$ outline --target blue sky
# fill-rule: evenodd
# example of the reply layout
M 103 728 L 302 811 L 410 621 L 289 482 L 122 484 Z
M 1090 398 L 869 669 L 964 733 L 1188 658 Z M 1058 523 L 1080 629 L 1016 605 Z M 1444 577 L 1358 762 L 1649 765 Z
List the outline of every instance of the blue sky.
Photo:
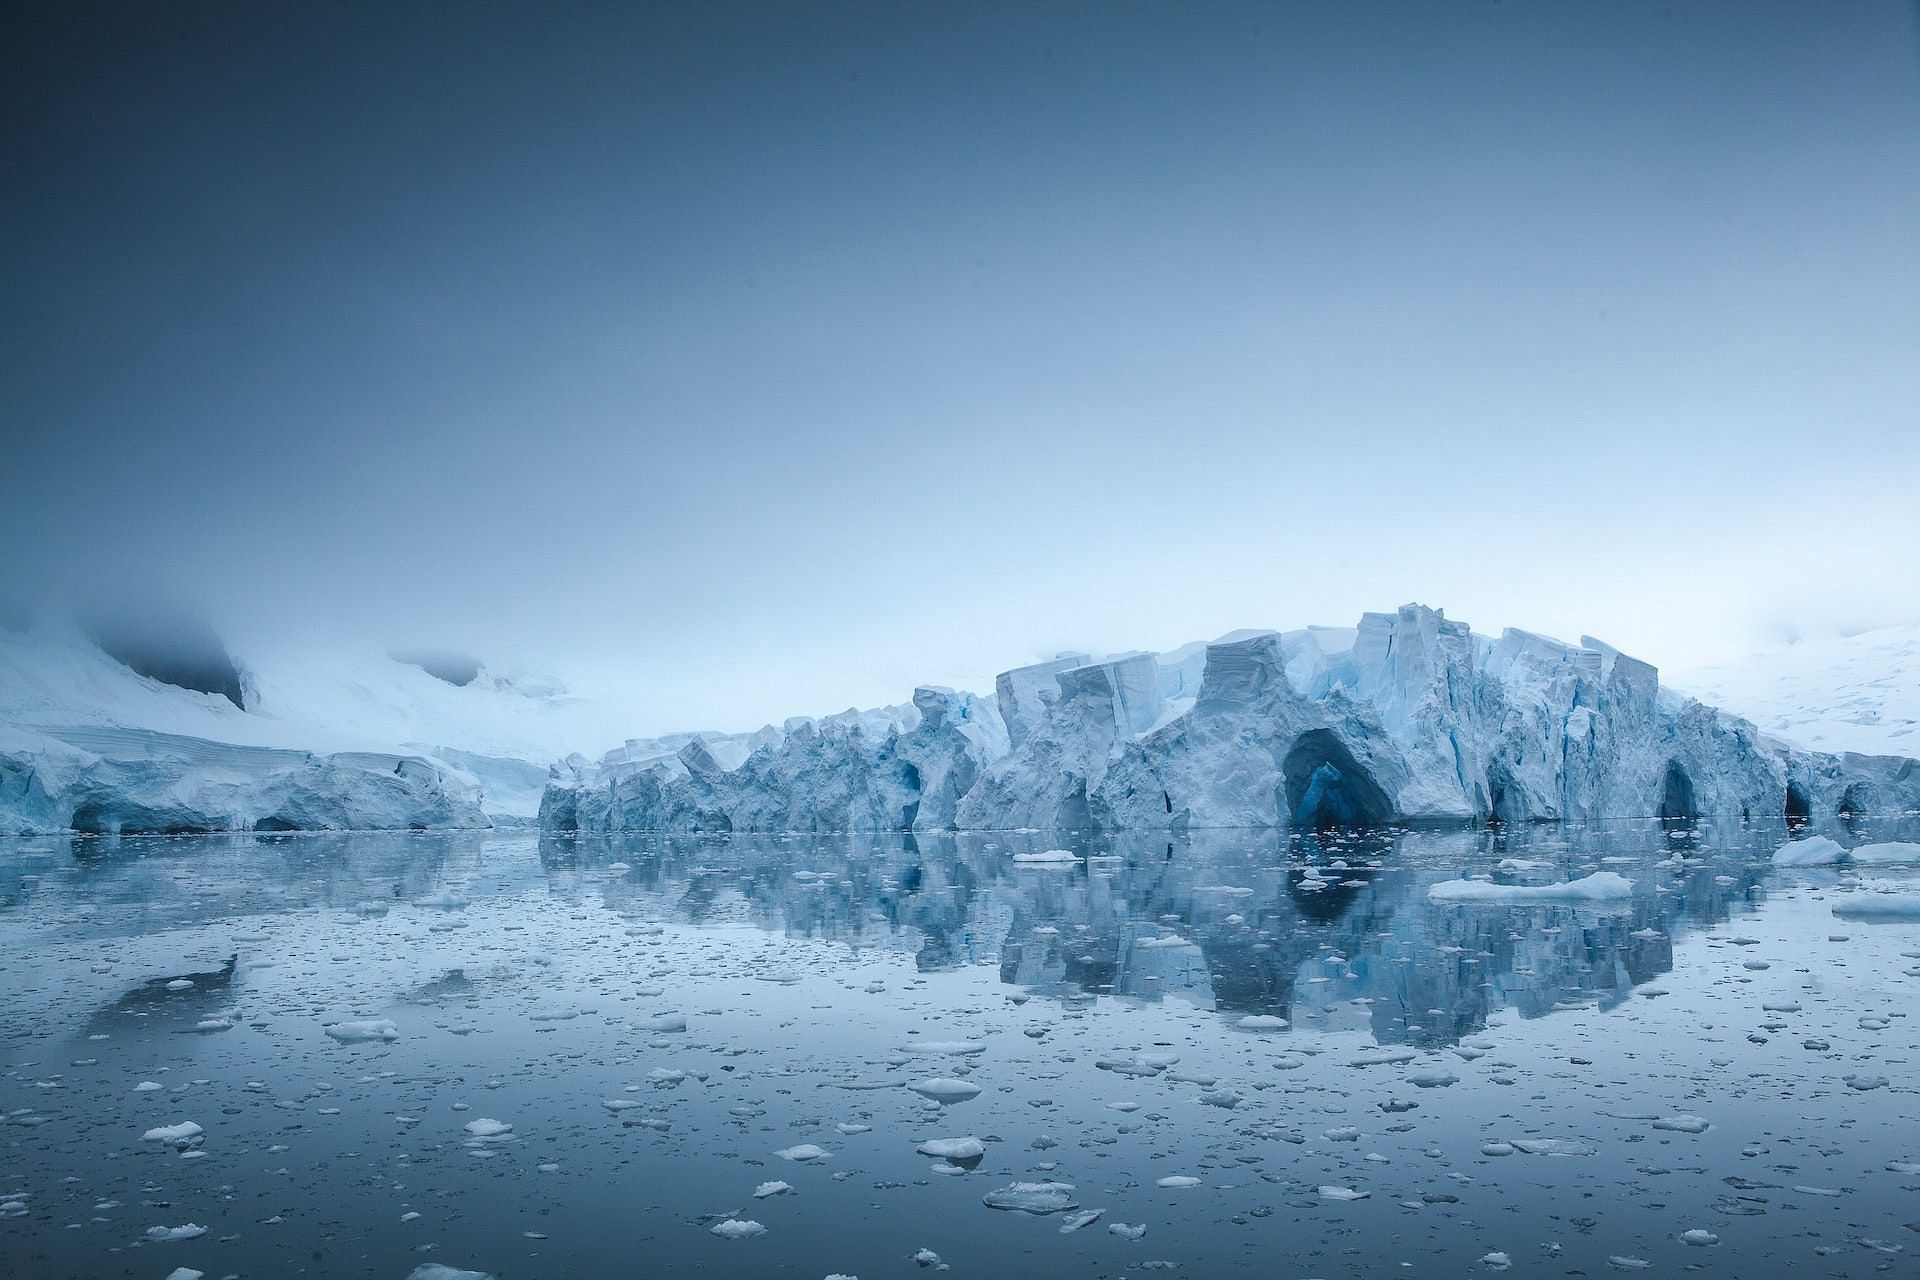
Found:
M 203 6 L 9 8 L 6 35 L 0 407 L 10 458 L 0 477 L 9 594 L 30 600 L 157 587 L 201 596 L 233 632 L 452 646 L 628 684 L 670 729 L 899 699 L 918 679 L 966 683 L 1061 648 L 1160 648 L 1238 627 L 1333 622 L 1420 599 L 1480 626 L 1596 634 L 1665 664 L 1692 663 L 1795 635 L 1920 618 L 1920 30 L 1912 4 L 1717 5 Z

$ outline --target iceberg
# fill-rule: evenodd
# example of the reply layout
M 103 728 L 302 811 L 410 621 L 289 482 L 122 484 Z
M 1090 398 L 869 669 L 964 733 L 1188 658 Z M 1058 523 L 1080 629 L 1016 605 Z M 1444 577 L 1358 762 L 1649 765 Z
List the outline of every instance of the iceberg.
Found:
M 925 686 L 904 706 L 770 726 L 753 735 L 695 735 L 629 744 L 594 763 L 576 755 L 554 767 L 540 804 L 540 825 L 548 831 L 1165 830 L 1576 821 L 1604 818 L 1837 820 L 1920 809 L 1920 762 L 1901 756 L 1811 752 L 1767 735 L 1749 722 L 1662 687 L 1655 668 L 1588 636 L 1575 645 L 1513 628 L 1489 638 L 1427 606 L 1407 605 L 1392 613 L 1366 613 L 1356 627 L 1242 632 L 1165 654 L 1067 655 L 1001 674 L 994 699 Z

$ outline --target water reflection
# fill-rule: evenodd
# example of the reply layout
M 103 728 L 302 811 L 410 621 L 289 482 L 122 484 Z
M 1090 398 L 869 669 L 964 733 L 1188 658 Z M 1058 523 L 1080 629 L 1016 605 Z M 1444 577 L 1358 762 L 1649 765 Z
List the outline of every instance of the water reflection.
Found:
M 1332 1005 L 1364 1002 L 1381 1044 L 1446 1045 L 1476 1033 L 1498 1008 L 1537 1018 L 1560 1008 L 1616 1003 L 1672 966 L 1674 933 L 1713 926 L 1761 901 L 1766 854 L 1785 837 L 1784 827 L 1742 826 L 1719 832 L 1698 821 L 1607 824 L 1576 830 L 1507 827 L 1483 832 L 1199 833 L 1177 840 L 1100 837 L 1075 844 L 1082 861 L 1052 867 L 1016 863 L 1011 855 L 1047 847 L 1043 835 L 969 834 L 839 838 L 701 837 L 546 838 L 541 857 L 555 886 L 582 893 L 595 883 L 606 906 L 637 919 L 746 926 L 851 945 L 911 947 L 922 972 L 995 963 L 1004 983 L 1052 999 L 1180 1000 L 1226 1016 L 1281 1016 L 1305 1030 Z M 1469 871 L 1490 873 L 1495 884 L 1575 879 L 1602 866 L 1630 874 L 1632 898 L 1604 904 L 1437 905 L 1425 896 L 1432 883 Z

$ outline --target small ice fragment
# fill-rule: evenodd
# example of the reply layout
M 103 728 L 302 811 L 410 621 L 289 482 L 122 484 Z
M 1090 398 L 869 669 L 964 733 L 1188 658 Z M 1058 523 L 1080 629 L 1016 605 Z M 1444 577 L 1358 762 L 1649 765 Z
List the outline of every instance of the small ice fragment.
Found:
M 324 1025 L 323 1029 L 326 1035 L 341 1043 L 357 1043 L 373 1041 L 389 1042 L 400 1038 L 397 1028 L 391 1019 L 369 1019 L 338 1022 Z
M 756 1199 L 760 1199 L 782 1194 L 792 1190 L 791 1184 L 783 1181 L 767 1181 L 759 1184 L 753 1193 Z
M 984 1155 L 984 1145 L 976 1137 L 929 1140 L 916 1147 L 917 1153 L 937 1159 L 956 1162 L 980 1158 Z
M 196 1238 L 206 1233 L 207 1228 L 193 1223 L 188 1223 L 176 1227 L 158 1226 L 150 1227 L 145 1233 L 145 1237 L 148 1241 L 158 1243 L 176 1242 Z
M 910 1044 L 903 1046 L 904 1051 L 952 1055 L 975 1055 L 984 1052 L 986 1046 L 982 1042 L 960 1040 L 956 1041 L 931 1041 Z
M 1484 881 L 1454 880 L 1438 882 L 1428 889 L 1428 900 L 1435 903 L 1519 903 L 1543 901 L 1593 901 L 1628 898 L 1632 895 L 1633 883 L 1617 873 L 1602 871 L 1574 881 L 1544 885 L 1496 885 Z
M 1156 1184 L 1159 1188 L 1170 1189 L 1182 1189 L 1194 1187 L 1200 1185 L 1202 1180 L 1197 1177 L 1189 1175 L 1169 1175 L 1158 1180 Z
M 1039 1216 L 1072 1210 L 1079 1207 L 1072 1196 L 1074 1184 L 1044 1181 L 1040 1182 L 1016 1182 L 986 1193 L 982 1202 L 989 1208 L 1026 1213 Z
M 827 1158 L 829 1153 L 815 1144 L 800 1144 L 795 1146 L 777 1151 L 773 1154 L 790 1161 L 806 1163 Z
M 1012 859 L 1015 863 L 1032 864 L 1067 864 L 1081 861 L 1080 857 L 1067 849 L 1051 849 L 1037 852 L 1016 853 Z
M 491 1118 L 482 1117 L 469 1122 L 463 1127 L 467 1133 L 476 1138 L 485 1139 L 503 1136 L 512 1132 L 514 1125 Z
M 766 1234 L 766 1227 L 757 1221 L 728 1218 L 710 1228 L 711 1233 L 724 1239 L 737 1240 L 755 1238 Z
M 1705 1132 L 1710 1126 L 1709 1122 L 1698 1116 L 1682 1114 L 1653 1120 L 1652 1127 L 1660 1130 L 1691 1134 L 1699 1134 Z
M 973 1098 L 981 1092 L 980 1087 L 969 1082 L 948 1078 L 935 1077 L 907 1086 L 912 1091 L 942 1104 L 953 1104 Z

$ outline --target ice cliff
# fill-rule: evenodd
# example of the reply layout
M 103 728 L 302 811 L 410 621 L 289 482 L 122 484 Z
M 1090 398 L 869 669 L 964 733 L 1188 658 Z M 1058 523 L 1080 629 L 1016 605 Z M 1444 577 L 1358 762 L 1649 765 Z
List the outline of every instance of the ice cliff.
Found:
M 53 735 L 8 727 L 0 730 L 0 834 L 36 834 L 60 831 L 107 834 L 169 834 L 206 831 L 393 830 L 489 827 L 479 803 L 478 787 L 425 757 L 357 752 L 324 754 L 243 746 L 141 730 L 74 728 Z
M 919 689 L 911 706 L 790 723 L 749 736 L 700 735 L 632 744 L 592 764 L 576 755 L 554 770 L 540 808 L 548 830 L 768 831 L 1041 828 L 1162 829 L 1581 820 L 1608 817 L 1836 817 L 1920 809 L 1920 764 L 1906 757 L 1815 753 L 1766 736 L 1750 723 L 1661 688 L 1654 668 L 1587 637 L 1576 646 L 1514 629 L 1489 639 L 1423 605 L 1363 617 L 1356 628 L 1240 633 L 1164 655 L 1132 654 L 1096 661 L 1076 653 L 1000 675 L 994 703 L 945 689 Z

